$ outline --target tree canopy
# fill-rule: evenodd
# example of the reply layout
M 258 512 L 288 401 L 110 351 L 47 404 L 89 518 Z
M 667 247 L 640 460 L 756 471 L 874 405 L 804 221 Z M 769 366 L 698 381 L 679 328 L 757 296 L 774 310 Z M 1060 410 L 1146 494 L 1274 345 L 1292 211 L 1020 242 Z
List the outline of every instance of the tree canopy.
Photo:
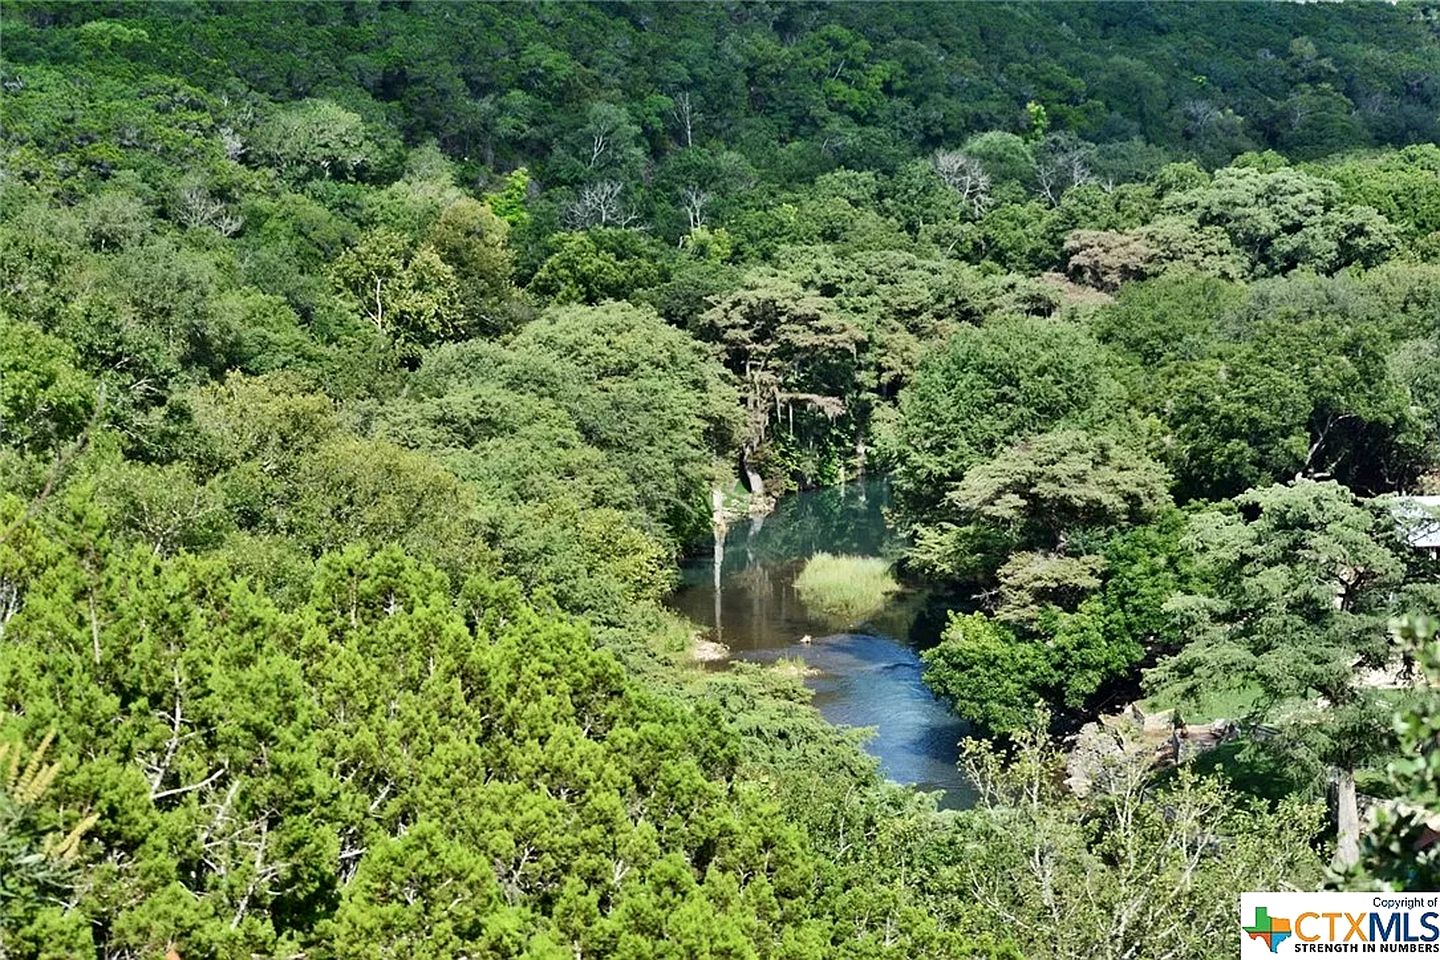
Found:
M 1432 703 L 1408 686 L 1412 661 L 1433 667 L 1438 561 L 1405 538 L 1417 495 L 1440 491 L 1440 37 L 1426 5 L 991 4 L 76 4 L 17 0 L 0 17 L 0 956 L 62 958 L 430 957 L 792 960 L 938 958 L 1225 956 L 1239 882 L 1314 889 L 1331 859 L 1334 882 L 1421 883 L 1435 858 L 1405 853 L 1434 801 Z M 894 556 L 816 560 L 805 588 L 870 592 L 845 626 L 880 604 L 935 605 L 916 625 L 928 685 L 987 740 L 964 748 L 976 802 L 962 812 L 881 776 L 860 735 L 823 722 L 802 667 L 695 665 L 698 630 L 666 605 L 682 555 L 785 492 L 889 474 Z M 1053 738 L 1139 697 L 1185 721 L 1232 720 L 1237 742 L 1165 770 L 1141 731 L 1108 724 L 1080 759 L 1058 755 Z M 1394 794 L 1365 838 L 1354 815 L 1369 792 Z M 1334 780 L 1339 818 L 1327 827 L 1319 794 Z M 1294 776 L 1255 778 L 1279 757 Z M 1088 779 L 1060 775 L 1089 756 Z

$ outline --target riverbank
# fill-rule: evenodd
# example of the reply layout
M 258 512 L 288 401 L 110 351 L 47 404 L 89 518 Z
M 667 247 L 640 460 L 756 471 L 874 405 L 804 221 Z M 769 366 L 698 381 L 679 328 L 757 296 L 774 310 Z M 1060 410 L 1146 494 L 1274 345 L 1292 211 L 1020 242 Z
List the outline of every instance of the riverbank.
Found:
M 885 477 L 872 477 L 856 483 L 790 494 L 778 500 L 768 513 L 744 516 L 719 528 L 717 539 L 708 549 L 702 547 L 682 565 L 680 586 L 670 599 L 670 608 L 701 629 L 691 644 L 689 658 L 705 671 L 724 671 L 736 664 L 762 666 L 778 680 L 801 681 L 823 719 L 842 728 L 866 728 L 872 731 L 864 744 L 888 778 L 923 789 L 945 791 L 942 806 L 968 805 L 970 786 L 957 769 L 958 744 L 970 728 L 932 695 L 921 679 L 920 650 L 937 638 L 944 615 L 927 609 L 928 596 L 914 590 L 899 590 L 857 624 L 837 621 L 807 604 L 794 584 L 807 559 L 821 553 L 895 559 L 901 546 L 884 521 L 891 494 Z

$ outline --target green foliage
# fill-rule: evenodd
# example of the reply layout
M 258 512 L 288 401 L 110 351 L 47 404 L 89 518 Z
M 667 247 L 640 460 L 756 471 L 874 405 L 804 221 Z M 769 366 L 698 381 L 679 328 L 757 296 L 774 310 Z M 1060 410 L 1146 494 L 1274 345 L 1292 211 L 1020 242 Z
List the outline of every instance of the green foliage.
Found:
M 461 292 L 456 273 L 430 245 L 414 249 L 405 236 L 384 226 L 370 232 L 337 259 L 332 269 L 332 280 L 351 297 L 357 311 L 374 327 L 376 333 L 404 349 L 457 337 L 461 330 Z
M 1406 655 L 1412 657 L 1430 684 L 1416 690 L 1395 716 L 1395 732 L 1398 738 L 1398 758 L 1390 763 L 1388 775 L 1391 798 L 1379 810 L 1372 830 L 1362 839 L 1360 864 L 1354 874 L 1344 879 L 1350 889 L 1419 890 L 1433 884 L 1440 875 L 1440 852 L 1424 842 L 1430 823 L 1440 805 L 1440 716 L 1436 710 L 1434 683 L 1440 672 L 1440 659 L 1437 655 L 1437 625 L 1433 618 L 1412 615 L 1391 625 Z
M 1097 592 L 1081 601 L 1072 612 L 1054 616 L 1051 655 L 1056 664 L 1064 706 L 1073 710 L 1086 705 L 1089 698 L 1117 680 L 1133 677 L 1135 667 L 1146 658 L 1178 649 L 1188 638 L 1174 622 L 1165 606 L 1173 596 L 1203 583 L 1202 574 L 1194 568 L 1193 559 L 1183 539 L 1186 518 L 1176 510 L 1162 513 L 1151 523 L 1121 533 L 1104 544 L 1104 582 Z
M 1158 218 L 1147 225 L 1129 231 L 1095 230 L 1075 230 L 1065 240 L 1068 275 L 1073 279 L 1105 291 L 1115 291 L 1125 284 L 1159 275 L 1174 267 L 1187 268 L 1221 279 L 1238 279 L 1246 274 L 1245 263 L 1228 236 L 1215 225 L 1202 227 L 1182 217 Z
M 1242 287 L 1195 274 L 1176 274 L 1128 288 L 1096 317 L 1095 332 L 1133 365 L 1123 374 L 1138 405 L 1163 426 L 1163 442 L 1155 450 L 1176 475 L 1178 496 L 1187 499 L 1231 496 L 1247 488 L 1296 476 L 1335 477 L 1365 493 L 1377 493 L 1405 486 L 1434 459 L 1428 395 L 1404 357 L 1431 339 L 1425 317 L 1432 299 L 1430 268 L 1396 265 L 1362 274 L 1331 278 L 1295 277 Z
M 34 749 L 28 752 L 20 742 L 0 742 L 0 861 L 6 869 L 0 876 L 0 950 L 7 955 L 30 951 L 37 955 L 56 956 L 67 950 L 87 948 L 88 937 L 77 919 L 56 906 L 72 898 L 81 875 L 80 864 L 83 838 L 98 822 L 99 814 L 78 817 L 56 807 L 49 795 L 62 766 L 59 761 L 46 763 L 46 754 L 54 739 L 53 731 L 45 735 Z
M 371 140 L 362 117 L 332 101 L 312 98 L 282 108 L 255 129 L 255 150 L 283 174 L 299 177 L 346 178 L 363 176 L 376 161 L 377 147 Z
M 1019 551 L 1059 554 L 1085 549 L 1086 541 L 1112 528 L 1145 522 L 1168 504 L 1168 478 L 1159 464 L 1113 438 L 1073 429 L 1061 429 L 1023 440 L 988 461 L 972 467 L 947 491 L 943 511 L 933 523 L 918 528 L 913 559 L 921 566 L 949 578 L 969 572 L 993 572 L 1005 556 Z
M 563 234 L 555 238 L 553 254 L 540 266 L 528 288 L 535 294 L 559 304 L 579 303 L 596 304 L 606 300 L 621 300 L 644 288 L 657 285 L 665 279 L 665 262 L 669 254 L 637 233 L 612 229 Z
M 808 294 L 795 284 L 764 277 L 725 297 L 698 319 L 700 335 L 718 344 L 727 366 L 739 381 L 747 417 L 744 455 L 747 460 L 783 427 L 792 438 L 797 435 L 795 411 L 799 409 L 799 435 L 809 441 L 838 421 L 855 421 L 854 405 L 860 351 L 866 339 L 864 332 L 838 314 L 824 298 Z
M 1339 185 L 1346 200 L 1375 209 L 1391 223 L 1414 239 L 1429 237 L 1440 231 L 1440 190 L 1433 175 L 1440 166 L 1440 147 L 1433 144 L 1418 144 L 1398 151 L 1371 153 L 1343 157 L 1317 166 L 1316 172 Z
M 563 477 L 567 495 L 579 495 L 593 506 L 630 510 L 640 524 L 682 541 L 709 527 L 708 492 L 715 460 L 731 450 L 738 421 L 734 395 L 722 379 L 722 371 L 690 337 L 662 323 L 651 311 L 612 303 L 598 307 L 553 308 L 520 330 L 505 348 L 476 342 L 440 350 L 426 358 L 416 383 L 418 395 L 395 407 L 385 431 L 406 444 L 445 453 L 461 476 L 508 500 L 543 489 L 536 485 Z M 558 487 L 542 496 L 560 495 Z
M 939 352 L 926 358 L 899 399 L 899 421 L 881 439 L 882 451 L 895 470 L 896 491 L 902 506 L 916 517 L 937 503 L 947 489 L 972 467 L 1017 440 L 1065 422 L 1082 423 L 1104 415 L 1113 387 L 1101 347 L 1079 326 L 1058 320 L 1007 319 L 958 330 Z
M 756 667 L 692 677 L 670 659 L 686 629 L 660 610 L 683 544 L 710 532 L 712 488 L 832 483 L 881 459 L 892 469 L 912 566 L 988 591 L 927 656 L 927 678 L 959 711 L 993 732 L 1019 734 L 1041 700 L 1070 720 L 1133 689 L 1141 662 L 1168 655 L 1166 677 L 1257 706 L 1294 758 L 1349 769 L 1370 760 L 1384 704 L 1350 683 L 1355 662 L 1381 663 L 1380 618 L 1433 592 L 1362 496 L 1425 488 L 1440 471 L 1440 223 L 1435 212 L 1436 36 L 1410 6 L 1126 7 L 830 5 L 822 8 L 431 5 L 124 7 L 18 2 L 0 8 L 6 144 L 0 194 L 0 744 L 33 744 L 53 728 L 59 775 L 43 792 L 0 769 L 0 953 L 22 955 L 657 957 L 1147 956 L 1159 950 L 1147 908 L 1188 918 L 1173 956 L 1209 956 L 1235 879 L 1311 886 L 1307 810 L 1257 810 L 1188 775 L 1163 788 L 1131 771 L 1100 799 L 1059 792 L 1053 759 L 1022 738 L 1009 773 L 977 761 L 982 807 L 958 818 L 879 778 L 853 736 L 822 724 L 800 679 Z M 858 619 L 894 586 L 876 563 L 824 577 L 819 560 L 807 574 Z M 1362 571 L 1336 609 L 1327 581 Z M 1254 487 L 1233 511 L 1205 505 Z
M 31 325 L 0 320 L 0 442 L 26 453 L 49 453 L 78 436 L 91 415 L 97 400 L 93 385 L 86 376 L 75 368 L 73 355 L 64 342 L 43 333 Z
M 1153 688 L 1169 687 L 1193 703 L 1199 691 L 1256 687 L 1260 692 L 1246 721 L 1278 723 L 1283 736 L 1267 744 L 1313 767 L 1334 766 L 1350 784 L 1339 802 L 1341 866 L 1348 866 L 1355 840 L 1353 771 L 1385 748 L 1388 709 L 1364 671 L 1385 670 L 1393 654 L 1384 628 L 1406 569 L 1381 526 L 1394 522 L 1334 482 L 1299 481 L 1257 490 L 1236 499 L 1240 512 L 1212 511 L 1195 515 L 1190 536 L 1201 567 L 1208 569 L 1211 588 L 1202 594 L 1179 594 L 1167 604 L 1191 642 L 1147 678 Z
M 165 479 L 139 471 L 129 471 L 139 492 L 150 491 L 166 503 L 181 499 L 174 512 L 157 516 L 153 523 L 171 515 L 180 526 L 161 524 L 154 529 L 196 531 L 195 524 L 228 522 L 244 534 L 284 538 L 290 546 L 311 557 L 356 541 L 401 545 L 453 572 L 491 569 L 492 559 L 482 540 L 472 492 L 434 460 L 382 439 L 363 438 L 342 427 L 328 398 L 308 391 L 303 383 L 279 374 L 263 378 L 231 377 L 224 386 L 194 392 L 185 398 L 195 433 L 189 471 L 173 466 Z M 176 480 L 194 475 L 188 486 L 201 498 L 186 506 Z M 128 530 L 160 552 L 160 543 L 147 540 L 142 526 Z
M 951 704 L 957 714 L 992 732 L 1009 733 L 1025 729 L 1039 699 L 1039 692 L 1056 681 L 1052 666 L 1042 647 L 1017 637 L 1013 630 L 978 612 L 967 615 L 952 613 L 938 645 L 923 653 L 926 685 Z
M 1242 512 L 1210 511 L 1194 515 L 1190 534 L 1201 563 L 1210 567 L 1214 593 L 1176 598 L 1170 606 L 1197 641 L 1157 674 L 1155 683 L 1183 683 L 1189 688 L 1258 683 L 1268 694 L 1264 706 L 1318 692 L 1338 708 L 1357 703 L 1366 697 L 1351 668 L 1356 664 L 1383 667 L 1390 651 L 1383 623 L 1392 588 L 1404 574 L 1403 562 L 1376 536 L 1383 519 L 1339 485 L 1302 480 L 1251 492 L 1237 501 Z M 1336 745 L 1342 752 L 1365 747 L 1358 745 Z
M 431 227 L 428 239 L 441 261 L 454 272 L 457 298 L 462 316 L 460 326 L 469 334 L 493 335 L 506 331 L 511 324 L 516 294 L 512 282 L 512 263 L 506 244 L 507 224 L 482 203 L 468 198 L 461 198 L 446 208 Z
M 472 578 L 457 590 L 444 575 L 393 548 L 324 554 L 308 571 L 309 592 L 293 605 L 276 604 L 214 557 L 156 558 L 150 551 L 109 552 L 95 566 L 76 530 L 53 525 L 13 550 L 49 559 L 46 573 L 18 580 L 25 606 L 7 625 L 0 698 L 22 733 L 50 722 L 75 769 L 63 779 L 68 795 L 105 811 L 94 831 L 112 866 L 89 868 L 71 913 L 100 928 L 103 948 L 205 955 L 301 949 L 370 956 L 408 944 L 436 956 L 581 943 L 603 955 L 623 955 L 627 945 L 691 938 L 699 949 L 717 938 L 745 956 L 787 955 L 779 929 L 806 931 L 820 944 L 858 936 L 866 956 L 951 955 L 961 941 L 885 898 L 865 867 L 827 860 L 806 828 L 786 818 L 762 786 L 739 773 L 740 742 L 702 708 L 641 688 L 576 622 L 526 606 L 513 584 Z M 28 768 L 8 781 L 11 801 L 33 802 L 41 777 Z M 68 856 L 80 834 L 68 821 L 55 855 Z M 893 918 L 871 930 L 874 908 Z
M 966 141 L 963 148 L 964 152 L 980 161 L 989 175 L 998 183 L 1011 183 L 1024 186 L 1032 183 L 1034 158 L 1032 151 L 1025 139 L 1011 132 L 994 130 L 978 134 Z
M 1315 886 L 1322 872 L 1309 843 L 1322 813 L 1315 806 L 1287 799 L 1276 810 L 1243 797 L 1217 778 L 1199 776 L 1184 767 L 1170 782 L 1157 780 L 1151 767 L 1151 746 L 1117 737 L 1099 764 L 1088 790 L 1077 796 L 1064 784 L 1064 760 L 1040 733 L 1023 733 L 1008 758 L 984 742 L 967 741 L 963 761 L 980 791 L 976 810 L 962 814 L 957 840 L 948 851 L 950 882 L 972 894 L 984 915 L 1016 926 L 1018 947 L 1028 956 L 1117 958 L 1175 953 L 1210 958 L 1232 948 L 1236 884 Z
M 1217 226 L 1224 230 L 1236 248 L 1246 253 L 1260 274 L 1285 272 L 1302 265 L 1327 273 L 1352 264 L 1370 266 L 1384 259 L 1399 240 L 1393 228 L 1373 207 L 1342 207 L 1337 185 L 1285 167 L 1269 172 L 1247 167 L 1233 167 L 1218 171 L 1210 184 L 1166 198 L 1166 208 L 1193 217 L 1199 226 Z
M 493 213 L 512 228 L 524 228 L 529 222 L 530 216 L 525 207 L 531 181 L 524 167 L 515 170 L 507 175 L 501 188 L 487 195 L 485 199 Z
M 954 614 L 938 645 L 924 653 L 926 684 L 955 706 L 957 712 L 994 733 L 1008 734 L 1024 728 L 1037 701 L 1062 714 L 1083 713 L 1099 696 L 1127 684 L 1145 659 L 1177 650 L 1186 637 L 1166 608 L 1173 595 L 1203 583 L 1184 542 L 1185 520 L 1177 511 L 1152 509 L 1141 515 L 1148 522 L 1128 528 L 1120 515 L 1106 528 L 1071 528 L 1077 543 L 1056 549 L 1016 551 L 1014 541 L 996 533 L 989 552 L 970 559 L 970 568 L 983 570 L 988 556 L 994 584 L 985 601 L 986 610 L 963 616 Z M 975 549 L 982 549 L 977 530 L 969 534 Z

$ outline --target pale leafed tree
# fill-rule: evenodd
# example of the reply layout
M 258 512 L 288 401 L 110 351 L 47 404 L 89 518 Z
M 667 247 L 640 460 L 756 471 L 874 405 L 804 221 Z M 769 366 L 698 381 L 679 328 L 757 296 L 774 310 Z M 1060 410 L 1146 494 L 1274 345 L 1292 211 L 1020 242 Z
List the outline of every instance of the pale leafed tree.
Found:
M 682 199 L 688 220 L 690 229 L 694 230 L 705 225 L 705 210 L 712 198 L 711 193 L 696 185 L 692 184 L 685 187 L 682 192 Z
M 992 180 L 979 159 L 957 150 L 936 152 L 932 161 L 935 172 L 946 185 L 957 192 L 976 217 L 982 215 L 990 205 Z
M 694 99 L 689 91 L 680 91 L 673 96 L 672 101 L 671 113 L 679 129 L 684 144 L 687 148 L 694 146 L 694 129 L 702 115 Z
M 177 215 L 181 224 L 187 227 L 200 227 L 212 229 L 224 237 L 234 236 L 244 225 L 244 217 L 231 212 L 223 202 L 212 197 L 203 186 L 193 184 L 182 188 L 179 197 Z
M 1073 187 L 1097 181 L 1089 165 L 1094 151 L 1093 146 L 1071 135 L 1056 134 L 1047 137 L 1035 152 L 1035 171 L 1036 181 L 1041 193 L 1050 204 L 1057 205 L 1065 191 Z
M 585 185 L 576 200 L 566 209 L 566 220 L 568 225 L 576 229 L 585 229 L 599 227 L 624 227 L 634 222 L 638 218 L 624 204 L 624 185 L 618 181 L 607 180 Z

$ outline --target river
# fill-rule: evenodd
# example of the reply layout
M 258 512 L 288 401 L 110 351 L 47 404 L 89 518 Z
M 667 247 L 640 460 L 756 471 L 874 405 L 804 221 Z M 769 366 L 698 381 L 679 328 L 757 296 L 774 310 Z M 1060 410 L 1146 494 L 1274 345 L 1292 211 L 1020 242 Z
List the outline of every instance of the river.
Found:
M 693 557 L 683 565 L 681 585 L 672 598 L 672 606 L 729 648 L 731 658 L 767 664 L 783 657 L 801 658 L 813 670 L 807 681 L 821 715 L 836 725 L 873 728 L 874 734 L 866 746 L 888 778 L 926 790 L 943 790 L 942 807 L 969 806 L 973 792 L 956 767 L 957 745 L 969 728 L 932 695 L 921 680 L 920 650 L 936 641 L 944 622 L 943 606 L 922 591 L 907 590 L 870 623 L 838 633 L 807 612 L 792 583 L 804 561 L 816 552 L 894 557 L 899 549 L 882 516 L 889 503 L 888 481 L 877 478 L 826 489 L 784 496 L 769 516 L 736 521 L 725 535 L 718 565 L 713 548 Z

